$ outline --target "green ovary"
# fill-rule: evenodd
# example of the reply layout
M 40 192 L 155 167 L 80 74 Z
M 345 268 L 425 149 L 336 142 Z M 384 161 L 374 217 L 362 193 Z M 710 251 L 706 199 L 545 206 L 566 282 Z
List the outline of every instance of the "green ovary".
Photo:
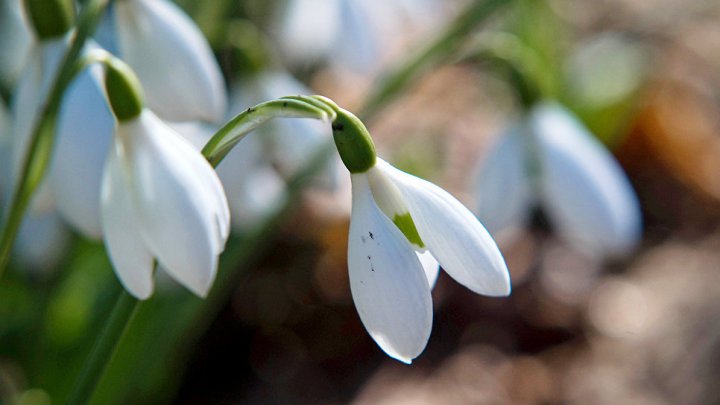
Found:
M 400 230 L 406 237 L 410 243 L 417 246 L 422 249 L 426 247 L 420 236 L 409 212 L 401 215 L 397 214 L 393 217 L 392 221 Z

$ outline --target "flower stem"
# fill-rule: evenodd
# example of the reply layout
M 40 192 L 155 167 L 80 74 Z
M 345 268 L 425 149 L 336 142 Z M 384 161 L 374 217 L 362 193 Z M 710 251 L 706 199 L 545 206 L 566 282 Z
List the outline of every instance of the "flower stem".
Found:
M 380 80 L 379 84 L 366 100 L 365 107 L 358 116 L 364 121 L 370 120 L 389 103 L 401 94 L 403 90 L 421 74 L 441 62 L 458 49 L 459 41 L 502 6 L 512 2 L 508 0 L 484 0 L 471 2 L 467 8 L 459 12 L 457 18 L 432 42 L 398 68 Z
M 140 301 L 131 296 L 123 289 L 120 293 L 111 313 L 91 351 L 69 398 L 67 404 L 85 404 L 89 402 L 96 388 L 113 356 L 120 341 L 138 308 Z
M 236 144 L 257 127 L 272 119 L 281 117 L 296 118 L 310 118 L 328 121 L 332 118 L 325 110 L 305 100 L 294 97 L 288 97 L 269 101 L 259 104 L 240 113 L 219 130 L 215 134 L 203 148 L 202 153 L 213 166 L 217 166 L 219 163 Z
M 78 71 L 76 67 L 86 40 L 92 35 L 109 0 L 89 0 L 83 8 L 69 49 L 66 53 L 61 64 L 58 72 L 54 79 L 49 96 L 42 108 L 42 112 L 34 126 L 27 153 L 19 178 L 12 195 L 7 216 L 0 237 L 0 279 L 9 261 L 11 250 L 34 192 L 41 182 L 48 167 L 53 147 L 55 134 L 55 127 L 64 92 L 71 82 Z

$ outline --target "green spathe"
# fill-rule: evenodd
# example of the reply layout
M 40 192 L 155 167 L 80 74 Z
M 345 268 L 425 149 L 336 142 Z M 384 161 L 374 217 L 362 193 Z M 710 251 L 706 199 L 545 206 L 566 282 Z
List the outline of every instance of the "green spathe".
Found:
M 27 14 L 37 36 L 41 40 L 45 40 L 61 36 L 68 32 L 74 24 L 75 14 L 73 0 L 24 0 L 24 4 Z
M 420 236 L 409 212 L 401 215 L 397 214 L 392 218 L 392 221 L 408 240 L 412 244 L 417 246 L 422 249 L 426 247 Z
M 140 115 L 144 106 L 144 100 L 142 88 L 137 77 L 130 67 L 125 63 L 117 58 L 111 57 L 105 63 L 105 85 L 107 93 L 113 113 L 120 122 L 133 119 Z
M 376 153 L 374 144 L 364 124 L 353 114 L 341 108 L 335 108 L 336 113 L 336 117 L 332 124 L 333 137 L 339 154 L 344 164 L 351 173 L 364 173 L 375 165 L 376 161 Z

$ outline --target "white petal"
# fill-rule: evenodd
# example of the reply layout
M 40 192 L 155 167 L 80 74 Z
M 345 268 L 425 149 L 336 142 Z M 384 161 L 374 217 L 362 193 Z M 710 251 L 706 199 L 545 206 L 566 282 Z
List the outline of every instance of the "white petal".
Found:
M 191 143 L 197 151 L 201 151 L 217 130 L 216 126 L 211 125 L 198 121 L 173 122 L 169 121 L 164 121 L 167 125 Z
M 542 162 L 542 195 L 544 207 L 562 236 L 571 244 L 581 250 L 594 255 L 617 255 L 626 253 L 638 243 L 642 230 L 642 219 L 638 200 L 625 174 L 609 152 L 568 112 L 558 105 L 546 104 L 535 109 L 531 117 L 538 141 Z
M 349 236 L 348 263 L 351 289 L 354 302 L 364 326 L 380 347 L 390 356 L 408 364 L 423 351 L 427 343 L 432 328 L 432 304 L 428 281 L 412 248 L 403 235 L 375 204 L 365 174 L 352 175 L 353 203 Z
M 478 217 L 484 226 L 496 237 L 501 233 L 515 231 L 524 228 L 532 204 L 533 194 L 530 185 L 526 166 L 525 137 L 530 135 L 523 132 L 523 128 L 518 124 L 511 127 L 501 137 L 478 168 L 475 178 L 474 187 Z
M 430 288 L 433 289 L 436 283 L 439 273 L 440 267 L 438 262 L 432 255 L 429 251 L 422 252 L 424 253 L 416 252 L 416 253 L 426 275 Z
M 152 110 L 165 119 L 177 121 L 198 120 L 218 121 L 224 117 L 227 103 L 223 78 L 218 65 L 207 42 L 196 25 L 178 6 L 167 0 L 128 0 L 115 3 L 115 10 L 117 17 L 116 26 L 120 56 L 132 66 L 145 89 L 148 105 Z
M 100 218 L 100 190 L 105 162 L 115 126 L 115 122 L 105 100 L 102 85 L 101 71 L 99 66 L 95 66 L 82 72 L 69 88 L 64 98 L 58 123 L 54 156 L 49 178 L 53 189 L 56 206 L 65 220 L 78 229 L 87 237 L 98 239 L 102 236 Z
M 420 236 L 430 252 L 450 276 L 473 291 L 481 294 L 493 296 L 504 296 L 510 294 L 510 280 L 506 264 L 495 242 L 476 217 L 456 199 L 444 190 L 429 182 L 403 172 L 379 159 L 377 166 L 389 175 L 401 191 Z
M 262 146 L 256 134 L 252 134 L 241 140 L 216 168 L 217 173 L 223 185 L 231 211 L 232 228 L 237 231 L 244 232 L 261 224 L 270 216 L 280 211 L 285 205 L 287 198 L 285 181 L 267 161 L 262 152 Z M 210 126 L 192 122 L 185 123 L 167 123 L 200 150 L 215 132 Z
M 18 177 L 30 145 L 30 141 L 34 127 L 43 103 L 46 98 L 62 57 L 67 47 L 65 38 L 61 38 L 36 44 L 30 51 L 23 69 L 22 75 L 14 92 L 11 109 L 13 118 L 12 127 L 13 151 L 12 176 L 13 180 Z
M 13 119 L 11 132 L 12 140 L 12 159 L 10 179 L 10 188 L 14 188 L 16 182 L 21 175 L 22 167 L 25 162 L 33 131 L 45 100 L 62 58 L 67 48 L 67 36 L 38 43 L 34 45 L 29 54 L 21 77 L 14 95 L 12 109 Z M 52 194 L 47 182 L 43 181 L 39 186 L 32 199 L 30 210 L 35 214 L 48 213 L 54 209 L 54 203 Z
M 137 120 L 120 124 L 117 136 L 126 148 L 133 180 L 133 192 L 141 222 L 140 226 L 146 243 L 158 260 L 175 279 L 199 296 L 205 296 L 211 286 L 216 274 L 218 256 L 223 250 L 229 231 L 230 221 L 227 201 L 219 179 L 210 165 L 192 145 L 146 109 Z
M 124 286 L 132 295 L 139 299 L 148 299 L 153 291 L 153 257 L 144 244 L 141 234 L 136 211 L 133 206 L 131 191 L 117 157 L 118 151 L 112 150 L 109 154 L 103 178 L 102 189 L 101 216 L 105 245 L 116 273 Z

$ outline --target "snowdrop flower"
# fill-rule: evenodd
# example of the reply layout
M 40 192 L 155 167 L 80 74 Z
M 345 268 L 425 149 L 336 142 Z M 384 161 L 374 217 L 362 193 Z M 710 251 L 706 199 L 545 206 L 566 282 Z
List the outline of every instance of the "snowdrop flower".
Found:
M 111 106 L 119 122 L 107 160 L 102 182 L 101 215 L 105 244 L 118 277 L 129 292 L 139 299 L 147 299 L 154 292 L 153 269 L 155 259 L 170 276 L 197 295 L 203 297 L 208 293 L 216 274 L 218 259 L 228 237 L 230 224 L 229 208 L 221 183 L 214 170 L 192 144 L 170 128 L 149 110 L 143 107 L 139 84 L 126 65 L 114 61 L 106 66 L 106 87 Z
M 267 219 L 281 210 L 284 206 L 288 198 L 286 182 L 264 156 L 260 139 L 255 134 L 251 134 L 240 141 L 215 169 L 223 185 L 230 206 L 232 229 L 238 232 L 246 232 L 260 225 Z M 189 123 L 170 123 L 171 127 L 176 130 L 193 144 L 199 152 L 216 132 L 211 126 L 195 122 Z
M 192 20 L 173 2 L 165 0 L 121 0 L 112 3 L 109 17 L 104 19 L 100 27 L 98 39 L 102 46 L 119 56 L 130 65 L 137 74 L 146 92 L 148 107 L 165 120 L 178 121 L 204 120 L 214 122 L 224 118 L 227 106 L 224 82 L 220 69 L 204 36 Z
M 475 187 L 478 204 L 478 215 L 494 235 L 524 226 L 533 205 L 539 204 L 549 217 L 563 239 L 576 249 L 596 257 L 615 256 L 628 253 L 639 241 L 643 229 L 639 202 L 626 176 L 612 156 L 572 114 L 558 104 L 544 103 L 533 108 L 526 120 L 511 127 L 494 148 L 480 168 Z
M 476 293 L 492 296 L 507 296 L 510 292 L 510 282 L 508 270 L 496 244 L 483 226 L 468 209 L 446 191 L 431 183 L 401 171 L 375 156 L 374 147 L 366 129 L 355 116 L 339 108 L 333 128 L 337 148 L 344 163 L 351 173 L 352 189 L 352 210 L 349 235 L 348 264 L 352 296 L 363 324 L 378 345 L 392 357 L 408 364 L 424 350 L 431 332 L 432 316 L 431 286 L 437 276 L 438 264 L 454 279 Z

